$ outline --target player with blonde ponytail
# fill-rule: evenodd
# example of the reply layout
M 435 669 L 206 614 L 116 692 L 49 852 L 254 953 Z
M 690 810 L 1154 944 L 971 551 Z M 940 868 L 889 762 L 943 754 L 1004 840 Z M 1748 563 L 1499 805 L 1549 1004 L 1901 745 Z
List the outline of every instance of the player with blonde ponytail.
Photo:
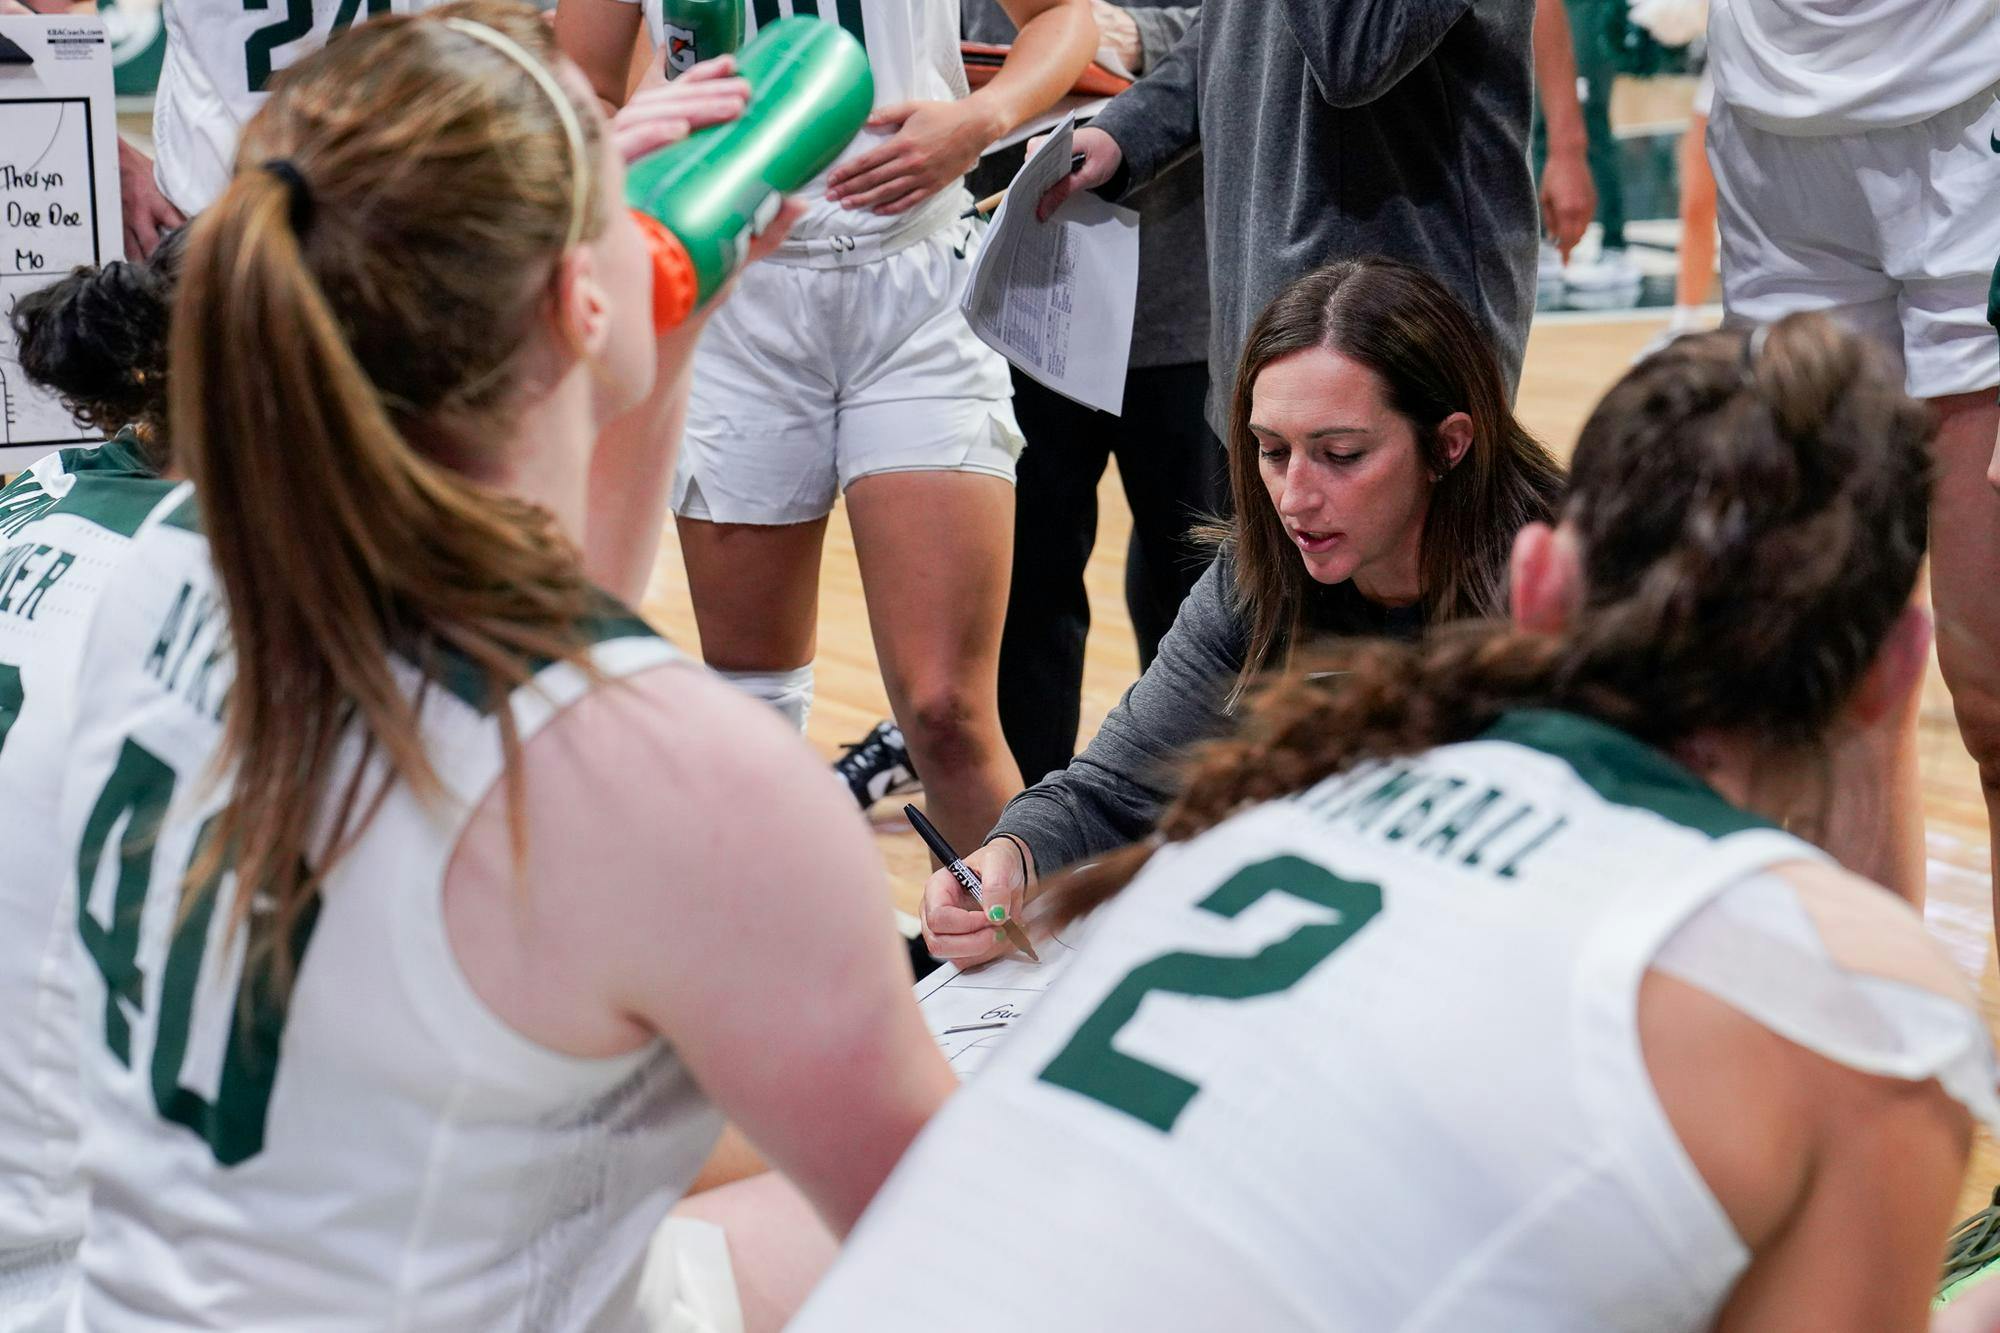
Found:
M 1976 1117 L 2000 1124 L 1994 1054 L 1974 1000 L 1905 902 L 1845 872 L 1795 832 L 1819 833 L 1825 749 L 1900 707 L 1923 673 L 1929 623 L 1910 602 L 1925 549 L 1931 422 L 1869 345 L 1820 316 L 1794 316 L 1760 333 L 1691 336 L 1642 363 L 1609 392 L 1583 430 L 1559 524 L 1525 528 L 1513 558 L 1512 622 L 1444 629 L 1415 645 L 1357 641 L 1305 663 L 1255 697 L 1239 734 L 1198 751 L 1156 837 L 1052 887 L 1053 919 L 1084 945 L 1023 1024 L 913 1147 L 796 1329 L 925 1328 L 962 1279 L 944 1266 L 906 1262 L 942 1206 L 1005 1239 L 1008 1278 L 953 1306 L 953 1328 L 1538 1329 L 1920 1329 Z M 1009 1169 L 976 1149 L 1005 1125 Z
M 655 338 L 645 242 L 622 203 L 622 161 L 645 127 L 607 126 L 533 10 L 496 0 L 470 0 L 359 26 L 287 73 L 245 132 L 235 175 L 191 235 L 173 320 L 171 433 L 193 488 L 147 525 L 93 624 L 60 821 L 75 873 L 91 1221 L 71 1329 L 676 1329 L 736 1321 L 727 1273 L 658 1225 L 729 1117 L 843 1231 L 952 1083 L 913 1010 L 868 834 L 795 734 L 684 659 L 585 576 L 584 549 L 631 536 L 604 528 L 608 510 L 658 532 L 696 325 Z M 649 447 L 622 505 L 601 503 L 605 438 Z

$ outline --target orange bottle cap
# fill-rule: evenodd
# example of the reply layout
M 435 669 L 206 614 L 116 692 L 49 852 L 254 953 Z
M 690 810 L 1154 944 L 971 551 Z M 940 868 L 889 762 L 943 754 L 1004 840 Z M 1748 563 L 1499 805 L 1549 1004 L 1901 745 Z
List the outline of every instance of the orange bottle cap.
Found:
M 637 210 L 631 210 L 648 244 L 653 270 L 653 320 L 656 333 L 663 334 L 678 326 L 694 311 L 698 299 L 699 281 L 692 260 L 680 239 L 658 220 Z

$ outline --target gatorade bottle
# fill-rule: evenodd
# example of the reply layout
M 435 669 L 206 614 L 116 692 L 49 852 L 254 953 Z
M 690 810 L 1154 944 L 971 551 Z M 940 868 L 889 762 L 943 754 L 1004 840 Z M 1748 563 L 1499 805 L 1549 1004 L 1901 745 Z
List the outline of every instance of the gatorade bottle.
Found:
M 739 119 L 707 128 L 631 165 L 627 174 L 626 201 L 640 215 L 652 247 L 655 272 L 654 311 L 656 328 L 670 329 L 714 294 L 743 261 L 751 234 L 771 221 L 784 195 L 802 188 L 834 162 L 862 127 L 874 104 L 874 86 L 866 54 L 859 42 L 837 24 L 810 17 L 790 17 L 764 27 L 738 55 L 738 73 L 750 84 L 750 98 Z
M 663 0 L 661 15 L 666 77 L 670 80 L 700 62 L 738 49 L 743 44 L 745 0 Z

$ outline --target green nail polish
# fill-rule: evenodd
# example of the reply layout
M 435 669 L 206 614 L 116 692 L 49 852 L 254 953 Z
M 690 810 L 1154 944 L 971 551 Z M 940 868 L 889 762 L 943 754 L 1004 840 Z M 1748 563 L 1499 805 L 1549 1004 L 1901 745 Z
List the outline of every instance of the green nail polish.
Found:
M 987 913 L 991 921 L 997 925 L 1005 922 L 1007 918 L 1007 910 L 1004 905 L 996 904 L 987 908 Z

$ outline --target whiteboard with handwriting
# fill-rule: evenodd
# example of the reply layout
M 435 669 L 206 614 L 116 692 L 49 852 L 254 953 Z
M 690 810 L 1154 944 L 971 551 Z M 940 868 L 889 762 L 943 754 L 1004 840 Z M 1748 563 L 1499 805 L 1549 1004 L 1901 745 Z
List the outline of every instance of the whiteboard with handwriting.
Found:
M 123 258 L 112 59 L 102 22 L 94 17 L 0 16 L 0 131 L 0 471 L 15 471 L 53 449 L 101 438 L 77 425 L 50 394 L 27 382 L 18 365 L 11 315 L 20 297 L 67 274 L 72 268 Z

